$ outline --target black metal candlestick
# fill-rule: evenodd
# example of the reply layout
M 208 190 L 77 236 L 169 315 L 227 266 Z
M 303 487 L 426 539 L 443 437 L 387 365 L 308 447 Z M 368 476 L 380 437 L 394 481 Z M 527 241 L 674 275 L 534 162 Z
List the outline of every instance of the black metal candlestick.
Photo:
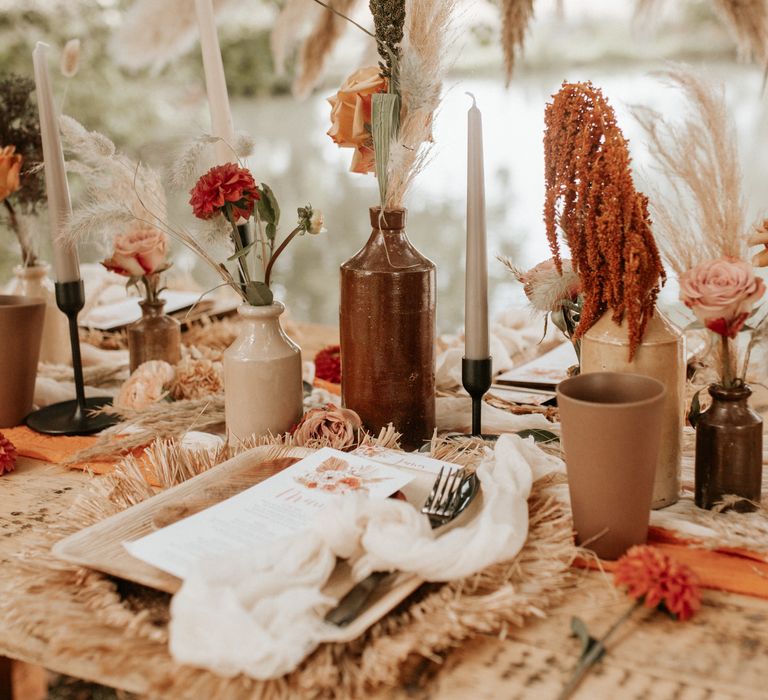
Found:
M 85 302 L 84 286 L 82 280 L 61 283 L 56 281 L 55 286 L 56 301 L 59 308 L 68 318 L 76 395 L 77 399 L 53 404 L 30 414 L 25 421 L 30 428 L 41 433 L 61 435 L 80 435 L 93 433 L 115 424 L 119 419 L 115 416 L 103 414 L 90 415 L 89 410 L 97 409 L 111 403 L 112 397 L 99 397 L 85 398 L 81 355 L 77 321 L 77 317 Z
M 492 385 L 492 358 L 478 359 L 469 359 L 465 357 L 462 360 L 462 383 L 472 399 L 472 426 L 471 435 L 476 436 L 482 436 L 482 429 L 481 412 L 483 397 Z

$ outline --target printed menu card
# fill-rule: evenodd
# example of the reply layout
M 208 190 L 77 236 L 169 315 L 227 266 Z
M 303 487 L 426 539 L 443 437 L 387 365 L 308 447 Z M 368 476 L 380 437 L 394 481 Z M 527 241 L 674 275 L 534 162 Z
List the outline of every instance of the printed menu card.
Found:
M 414 476 L 380 462 L 329 448 L 324 448 L 269 478 L 228 499 L 139 539 L 122 544 L 131 555 L 175 576 L 183 579 L 197 562 L 265 544 L 309 527 L 315 515 L 341 495 L 357 492 L 373 498 L 386 498 L 410 482 Z

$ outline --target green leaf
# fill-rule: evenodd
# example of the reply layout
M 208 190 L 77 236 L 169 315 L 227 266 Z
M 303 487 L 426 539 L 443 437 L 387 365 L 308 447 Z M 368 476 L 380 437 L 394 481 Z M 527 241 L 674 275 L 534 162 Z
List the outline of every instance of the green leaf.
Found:
M 261 306 L 273 304 L 273 294 L 269 288 L 264 282 L 258 281 L 253 281 L 245 285 L 245 292 L 248 303 L 254 306 Z
M 260 198 L 257 202 L 258 212 L 260 217 L 267 225 L 267 231 L 269 231 L 269 225 L 272 224 L 272 229 L 276 234 L 276 229 L 279 224 L 280 214 L 280 208 L 276 198 L 271 188 L 267 184 L 263 183 L 259 186 Z M 274 234 L 270 237 L 268 232 L 267 235 L 274 240 Z
M 602 646 L 595 661 L 597 661 L 605 654 L 605 649 L 597 639 L 590 635 L 585 623 L 579 617 L 571 617 L 571 630 L 573 635 L 579 638 L 582 644 L 579 660 L 583 660 L 596 645 Z
M 227 258 L 228 261 L 234 261 L 245 256 L 249 253 L 256 243 L 255 241 L 248 244 L 248 245 L 237 251 L 234 254 Z
M 699 396 L 703 389 L 701 389 L 695 393 L 692 399 L 690 409 L 687 416 L 689 423 L 695 429 L 702 413 Z
M 559 440 L 558 436 L 552 432 L 540 429 L 527 429 L 515 433 L 522 438 L 525 439 L 529 437 L 533 437 L 535 442 L 545 443 L 554 442 Z
M 277 229 L 274 223 L 267 223 L 265 229 L 266 237 L 272 242 L 275 238 L 277 233 Z
M 372 98 L 372 130 L 375 158 L 375 169 L 379 187 L 382 207 L 385 201 L 387 186 L 387 174 L 390 146 L 399 131 L 400 99 L 399 95 L 390 93 L 375 93 Z

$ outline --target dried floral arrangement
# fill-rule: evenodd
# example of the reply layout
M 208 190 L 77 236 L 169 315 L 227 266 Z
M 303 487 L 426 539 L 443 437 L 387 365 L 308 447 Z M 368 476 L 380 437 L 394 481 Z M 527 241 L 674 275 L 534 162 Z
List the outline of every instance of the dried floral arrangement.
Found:
M 705 327 L 720 339 L 720 382 L 725 388 L 744 384 L 752 350 L 765 336 L 764 316 L 749 323 L 750 316 L 756 315 L 755 304 L 765 294 L 765 284 L 746 259 L 748 244 L 760 244 L 765 237 L 759 230 L 749 239 L 735 131 L 728 117 L 723 90 L 714 88 L 691 71 L 681 67 L 674 67 L 660 74 L 665 82 L 681 91 L 688 102 L 688 113 L 680 123 L 674 123 L 664 115 L 647 108 L 636 107 L 634 111 L 647 136 L 652 157 L 666 179 L 664 190 L 654 191 L 651 205 L 663 256 L 680 280 L 680 298 L 699 320 L 692 326 Z M 751 334 L 741 369 L 737 371 L 733 340 L 741 330 Z M 762 261 L 759 253 L 755 262 Z
M 570 83 L 566 82 L 545 109 L 545 189 L 544 222 L 556 270 L 563 271 L 557 232 L 562 234 L 570 250 L 573 268 L 579 275 L 583 300 L 579 324 L 572 338 L 577 340 L 607 311 L 611 311 L 613 321 L 619 325 L 625 317 L 628 324 L 630 362 L 640 343 L 647 323 L 654 312 L 656 299 L 665 276 L 650 226 L 647 197 L 634 188 L 628 143 L 617 124 L 615 114 L 600 90 L 589 83 Z
M 62 116 L 62 131 L 68 155 L 68 168 L 85 178 L 88 199 L 74 210 L 66 233 L 71 239 L 82 240 L 97 237 L 113 237 L 115 250 L 104 265 L 129 277 L 129 282 L 143 279 L 148 299 L 158 295 L 157 275 L 168 267 L 165 261 L 167 235 L 176 239 L 195 253 L 231 288 L 247 303 L 254 305 L 270 305 L 273 299 L 269 285 L 273 264 L 295 236 L 306 232 L 316 234 L 324 231 L 322 215 L 309 205 L 298 208 L 298 224 L 277 246 L 280 208 L 273 192 L 265 183 L 257 184 L 252 174 L 240 161 L 250 153 L 253 141 L 242 137 L 229 145 L 234 161 L 212 167 L 200 176 L 195 175 L 206 147 L 221 140 L 204 134 L 185 146 L 171 167 L 171 184 L 184 187 L 194 180 L 189 203 L 201 226 L 192 230 L 169 223 L 166 212 L 166 195 L 161 176 L 145 164 L 135 162 L 117 150 L 112 142 L 102 134 L 88 131 L 72 118 Z M 256 240 L 245 244 L 238 227 L 246 225 L 251 218 L 255 221 Z M 211 246 L 228 248 L 226 260 L 217 260 Z M 258 279 L 249 258 L 254 258 L 263 270 L 263 279 Z M 227 262 L 238 268 L 234 274 L 227 266 Z
M 37 261 L 36 244 L 24 216 L 34 214 L 39 204 L 45 200 L 45 187 L 42 169 L 36 167 L 43 161 L 38 112 L 31 96 L 35 89 L 34 80 L 10 74 L 0 77 L 0 202 L 4 211 L 5 223 L 17 238 L 21 252 L 23 266 L 34 266 Z
M 525 36 L 529 25 L 534 15 L 534 0 L 501 0 L 501 40 L 504 59 L 505 78 L 507 86 L 510 84 L 517 59 L 522 52 L 524 46 Z
M 432 121 L 441 100 L 442 81 L 446 69 L 445 46 L 451 37 L 451 18 L 454 10 L 455 0 L 371 0 L 370 5 L 375 27 L 374 34 L 355 24 L 376 40 L 380 59 L 378 67 L 369 67 L 358 70 L 347 79 L 337 94 L 328 100 L 332 105 L 330 137 L 341 147 L 355 148 L 352 168 L 354 172 L 376 172 L 382 208 L 400 208 L 413 180 L 427 162 L 432 141 Z
M 523 290 L 533 310 L 545 314 L 545 335 L 548 321 L 553 323 L 573 345 L 578 359 L 580 359 L 580 340 L 574 337 L 579 324 L 583 302 L 580 280 L 569 259 L 561 259 L 561 266 L 559 271 L 553 258 L 543 261 L 529 270 L 525 270 L 517 266 L 509 258 L 498 258 L 523 286 Z

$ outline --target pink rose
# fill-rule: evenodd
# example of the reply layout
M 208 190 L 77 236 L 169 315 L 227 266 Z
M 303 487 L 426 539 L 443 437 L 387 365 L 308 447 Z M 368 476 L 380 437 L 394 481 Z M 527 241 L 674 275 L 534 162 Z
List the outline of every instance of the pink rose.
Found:
M 762 279 L 756 275 L 752 266 L 748 262 L 735 258 L 724 257 L 719 259 L 706 261 L 687 271 L 680 279 L 680 300 L 693 310 L 699 320 L 708 328 L 718 334 L 732 338 L 740 331 L 749 316 L 755 303 L 762 297 L 765 291 L 765 285 Z
M 326 446 L 341 450 L 357 445 L 357 432 L 361 427 L 361 419 L 354 411 L 328 404 L 323 408 L 315 408 L 307 412 L 292 432 L 295 446 L 319 447 Z
M 141 223 L 136 223 L 125 233 L 117 235 L 114 242 L 114 251 L 111 257 L 101 263 L 109 270 L 125 276 L 139 277 L 157 272 L 163 267 L 166 260 L 168 244 L 167 237 L 165 233 L 147 224 Z

